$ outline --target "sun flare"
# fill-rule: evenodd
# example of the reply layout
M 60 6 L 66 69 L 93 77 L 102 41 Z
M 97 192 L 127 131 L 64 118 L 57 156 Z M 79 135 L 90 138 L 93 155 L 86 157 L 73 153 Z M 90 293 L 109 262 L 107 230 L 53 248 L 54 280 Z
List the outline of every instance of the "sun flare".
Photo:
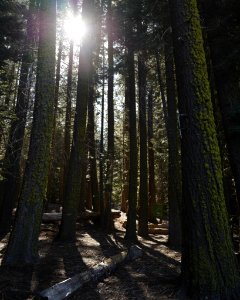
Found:
M 64 31 L 67 38 L 68 38 L 77 44 L 81 42 L 87 31 L 86 25 L 85 24 L 82 19 L 81 15 L 74 15 L 70 13 L 68 13 L 66 18 L 64 22 Z

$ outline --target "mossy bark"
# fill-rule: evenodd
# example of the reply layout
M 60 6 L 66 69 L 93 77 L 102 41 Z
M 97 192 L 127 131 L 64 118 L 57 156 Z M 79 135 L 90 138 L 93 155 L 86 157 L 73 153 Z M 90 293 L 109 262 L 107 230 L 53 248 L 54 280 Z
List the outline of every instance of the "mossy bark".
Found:
M 237 12 L 239 9 L 238 1 L 209 1 L 201 0 L 202 6 L 202 14 L 207 28 L 214 28 L 210 31 L 207 31 L 207 37 L 210 50 L 210 54 L 216 85 L 217 93 L 221 111 L 228 152 L 229 154 L 229 160 L 234 178 L 238 202 L 240 204 L 240 128 L 240 92 L 239 79 L 240 81 L 239 70 L 240 63 L 238 50 L 235 50 L 239 48 L 239 16 Z M 226 16 L 232 16 L 227 18 Z
M 3 263 L 12 265 L 17 264 L 34 263 L 38 256 L 38 239 L 42 216 L 44 200 L 46 196 L 47 180 L 50 158 L 50 147 L 52 134 L 54 103 L 55 52 L 56 36 L 56 0 L 42 0 L 40 7 L 40 21 L 39 40 L 36 91 L 33 121 L 29 151 L 23 185 L 20 196 L 16 219 L 15 223 L 4 258 Z
M 182 147 L 183 191 L 183 244 L 182 267 L 183 289 L 187 298 L 196 299 L 238 299 L 240 283 L 238 270 L 232 247 L 223 190 L 220 156 L 215 127 L 208 76 L 199 16 L 196 0 L 170 0 L 170 7 L 173 30 L 179 101 L 179 108 L 181 119 Z
M 82 174 L 82 165 L 85 158 L 85 143 L 86 121 L 87 115 L 88 93 L 89 84 L 88 86 L 90 67 L 91 49 L 92 51 L 91 42 L 90 33 L 82 43 L 82 45 L 79 56 L 78 82 L 77 89 L 77 98 L 73 134 L 73 138 L 66 183 L 64 194 L 63 213 L 59 234 L 59 238 L 62 240 L 66 240 L 71 241 L 76 239 L 76 223 L 79 206 L 79 203 L 81 195 L 81 190 L 80 185 Z M 82 5 L 82 14 L 83 18 L 87 24 L 91 24 L 93 5 L 93 1 L 84 1 Z

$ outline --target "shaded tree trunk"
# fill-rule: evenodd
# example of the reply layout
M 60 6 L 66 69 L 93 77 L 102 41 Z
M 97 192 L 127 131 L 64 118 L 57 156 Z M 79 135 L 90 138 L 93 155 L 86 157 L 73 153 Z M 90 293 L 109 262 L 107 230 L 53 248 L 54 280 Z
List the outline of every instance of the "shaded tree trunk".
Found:
M 126 213 L 128 209 L 128 202 L 129 182 L 129 132 L 129 114 L 128 110 L 129 106 L 128 100 L 129 101 L 127 82 L 127 75 L 125 75 L 125 104 L 124 111 L 123 132 L 123 177 L 121 201 L 121 211 L 125 212 Z
M 30 1 L 29 14 L 27 22 L 27 27 L 26 48 L 23 54 L 19 82 L 17 99 L 17 103 L 15 109 L 16 118 L 11 124 L 7 147 L 4 159 L 3 175 L 5 179 L 2 184 L 2 194 L 3 196 L 0 209 L 0 237 L 5 235 L 10 230 L 12 219 L 12 211 L 17 201 L 17 198 L 19 194 L 20 184 L 20 162 L 23 144 L 28 106 L 29 99 L 30 79 L 32 73 L 33 55 L 31 47 L 33 43 L 34 33 L 34 1 Z
M 145 237 L 148 235 L 148 171 L 147 138 L 147 131 L 146 108 L 146 71 L 147 73 L 145 62 L 145 56 L 143 51 L 140 51 L 138 58 L 138 76 L 139 98 L 139 122 L 140 144 L 140 175 L 139 198 L 139 215 L 138 230 L 138 234 Z
M 179 134 L 177 120 L 177 103 L 175 83 L 174 63 L 171 36 L 168 36 L 164 47 L 165 59 L 166 80 L 167 90 L 167 97 L 168 119 L 167 125 L 168 145 L 168 193 L 169 215 L 169 237 L 168 241 L 171 246 L 179 248 L 181 247 L 181 217 L 180 213 L 181 203 L 181 175 L 180 168 L 179 145 Z
M 6 264 L 17 264 L 34 263 L 38 256 L 38 239 L 42 216 L 44 202 L 46 195 L 47 181 L 50 159 L 50 148 L 52 133 L 54 105 L 55 50 L 56 40 L 56 0 L 47 1 L 42 0 L 40 4 L 40 19 L 39 42 L 38 54 L 37 77 L 35 103 L 33 121 L 29 151 L 27 164 L 17 212 L 16 220 L 3 261 Z
M 155 223 L 156 221 L 156 217 L 154 211 L 156 203 L 156 198 L 155 177 L 155 156 L 153 142 L 153 90 L 151 87 L 148 98 L 148 158 L 149 178 L 149 182 L 148 186 L 149 186 L 148 200 L 149 206 L 148 211 L 148 215 L 149 221 Z
M 196 0 L 192 1 L 186 0 L 170 0 L 170 7 L 173 29 L 177 81 L 178 85 L 179 109 L 181 118 L 182 146 L 183 202 L 183 242 L 182 269 L 183 289 L 186 298 L 199 299 L 238 299 L 240 282 L 237 266 L 232 247 L 223 190 L 220 156 L 215 127 L 208 76 L 199 16 Z

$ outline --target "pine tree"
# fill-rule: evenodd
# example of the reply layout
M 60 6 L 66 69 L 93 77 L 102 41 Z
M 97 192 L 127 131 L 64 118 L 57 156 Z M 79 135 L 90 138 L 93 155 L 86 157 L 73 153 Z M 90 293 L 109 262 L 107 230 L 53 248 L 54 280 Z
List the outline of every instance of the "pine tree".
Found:
M 17 264 L 34 263 L 38 257 L 38 240 L 44 203 L 46 195 L 47 181 L 50 159 L 50 148 L 52 133 L 54 105 L 54 96 L 55 58 L 56 32 L 56 0 L 42 0 L 40 4 L 40 20 L 39 41 L 37 71 L 37 77 L 33 123 L 27 164 L 17 212 L 16 220 L 3 261 L 6 264 Z
M 210 90 L 199 15 L 196 0 L 170 0 L 170 7 L 173 30 L 173 34 L 179 102 L 179 108 L 181 120 L 182 146 L 183 190 L 183 240 L 182 271 L 183 287 L 187 298 L 198 299 L 238 299 L 240 283 L 238 270 L 232 247 L 224 198 L 219 149 L 217 139 L 212 106 Z

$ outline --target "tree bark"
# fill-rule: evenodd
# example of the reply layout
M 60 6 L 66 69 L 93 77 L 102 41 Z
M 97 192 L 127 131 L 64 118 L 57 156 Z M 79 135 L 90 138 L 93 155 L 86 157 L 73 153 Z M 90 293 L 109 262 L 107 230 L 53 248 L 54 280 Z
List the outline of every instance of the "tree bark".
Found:
M 218 146 L 209 84 L 200 22 L 196 0 L 170 0 L 170 7 L 173 30 L 173 34 L 179 102 L 179 109 L 181 118 L 182 148 L 183 192 L 183 243 L 182 268 L 183 290 L 186 298 L 197 299 L 238 299 L 240 282 L 237 266 L 232 247 L 223 190 L 220 155 Z
M 177 119 L 177 103 L 175 81 L 174 63 L 173 56 L 172 39 L 172 35 L 166 37 L 164 49 L 165 57 L 166 82 L 167 88 L 167 99 L 168 119 L 167 123 L 168 147 L 168 194 L 169 216 L 169 237 L 168 241 L 169 245 L 177 248 L 181 248 L 181 180 L 180 164 L 179 147 L 179 135 Z
M 83 43 L 80 51 L 79 60 L 78 80 L 77 93 L 76 110 L 74 123 L 73 138 L 69 164 L 67 179 L 64 196 L 63 211 L 63 215 L 59 233 L 59 238 L 62 240 L 66 240 L 71 241 L 76 239 L 76 223 L 81 193 L 80 185 L 82 174 L 82 165 L 85 158 L 85 142 L 86 122 L 88 98 L 88 84 L 90 68 L 91 52 L 92 50 L 90 38 L 91 40 L 90 33 Z M 82 5 L 82 12 L 83 18 L 87 24 L 91 24 L 91 14 L 93 7 L 93 1 L 84 1 Z
M 35 103 L 33 121 L 29 151 L 27 164 L 17 212 L 16 220 L 8 245 L 4 258 L 3 263 L 8 264 L 17 264 L 34 263 L 38 256 L 38 239 L 42 216 L 44 200 L 46 196 L 47 180 L 50 158 L 50 148 L 52 133 L 53 122 L 54 102 L 55 53 L 56 37 L 56 0 L 47 1 L 42 0 L 40 7 L 40 21 L 37 77 Z

